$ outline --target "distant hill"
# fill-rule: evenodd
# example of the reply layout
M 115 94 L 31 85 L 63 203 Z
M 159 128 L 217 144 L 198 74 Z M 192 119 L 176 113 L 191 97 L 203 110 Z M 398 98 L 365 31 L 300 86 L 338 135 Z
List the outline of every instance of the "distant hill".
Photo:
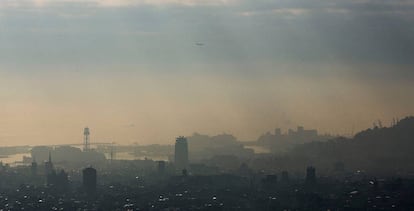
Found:
M 310 130 L 300 126 L 298 126 L 296 131 L 290 128 L 287 133 L 282 133 L 281 128 L 276 128 L 273 134 L 269 132 L 262 134 L 255 142 L 249 143 L 252 145 L 256 145 L 264 147 L 268 149 L 273 153 L 280 154 L 286 153 L 296 146 L 301 144 L 319 141 L 327 141 L 336 137 L 329 135 L 320 135 L 317 130 L 312 129 Z
M 410 174 L 414 173 L 414 117 L 410 116 L 399 121 L 394 125 L 390 127 L 377 127 L 359 132 L 352 138 L 338 138 L 325 142 L 316 142 L 304 144 L 296 147 L 289 153 L 289 157 L 297 162 L 311 164 L 319 167 L 326 171 L 332 170 L 334 163 L 342 162 L 347 170 L 361 170 L 381 174 Z

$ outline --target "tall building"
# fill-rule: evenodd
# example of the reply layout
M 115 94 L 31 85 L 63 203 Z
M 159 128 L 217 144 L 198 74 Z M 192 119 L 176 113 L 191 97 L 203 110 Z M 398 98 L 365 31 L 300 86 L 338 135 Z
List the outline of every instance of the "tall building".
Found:
M 281 181 L 282 183 L 286 183 L 289 182 L 289 175 L 288 171 L 282 171 L 281 176 Z
M 306 179 L 306 183 L 311 184 L 317 183 L 316 182 L 316 169 L 314 167 L 310 166 L 307 168 Z
M 93 167 L 89 167 L 84 169 L 83 168 L 82 174 L 83 172 L 83 187 L 87 193 L 93 193 L 96 191 L 97 181 L 97 173 L 96 169 L 92 168 Z
M 187 140 L 185 137 L 181 136 L 176 139 L 175 148 L 175 158 L 174 163 L 175 161 L 175 166 L 176 170 L 181 171 L 188 168 L 189 159 L 188 158 L 188 145 Z
M 67 189 L 69 184 L 68 175 L 63 169 L 58 173 L 54 170 L 49 174 L 47 176 L 47 186 L 52 187 L 53 187 L 58 190 L 62 191 Z
M 165 161 L 157 161 L 158 165 L 158 173 L 163 174 L 165 173 L 166 164 Z
M 37 163 L 34 157 L 33 156 L 33 160 L 31 164 L 31 175 L 33 176 L 37 176 Z
M 45 174 L 46 176 L 52 173 L 53 173 L 54 169 L 54 167 L 52 161 L 51 153 L 49 150 L 49 156 L 48 161 L 45 162 Z

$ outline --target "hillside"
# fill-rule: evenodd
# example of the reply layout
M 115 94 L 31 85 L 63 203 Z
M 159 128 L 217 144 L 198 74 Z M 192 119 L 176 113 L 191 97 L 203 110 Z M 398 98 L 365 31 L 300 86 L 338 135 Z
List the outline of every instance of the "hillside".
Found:
M 319 167 L 323 172 L 333 172 L 335 163 L 343 163 L 346 170 L 352 171 L 359 170 L 381 174 L 410 174 L 414 173 L 414 117 L 406 117 L 390 127 L 385 127 L 381 128 L 377 127 L 359 132 L 352 138 L 338 138 L 325 142 L 314 142 L 301 145 L 296 147 L 284 158 L 279 158 L 291 164 L 293 168 L 300 164 L 314 165 Z

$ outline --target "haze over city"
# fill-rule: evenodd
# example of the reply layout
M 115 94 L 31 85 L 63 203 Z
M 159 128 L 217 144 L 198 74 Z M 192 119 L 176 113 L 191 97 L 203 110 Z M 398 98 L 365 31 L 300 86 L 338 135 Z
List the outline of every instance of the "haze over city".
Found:
M 183 211 L 330 211 L 399 211 L 414 210 L 414 22 L 414 1 L 399 0 L 104 0 L 0 0 L 0 210 L 17 210 L 164 211 L 168 210 Z
M 24 145 L 74 143 L 81 142 L 83 127 L 91 127 L 93 141 L 113 141 L 119 144 L 136 142 L 141 144 L 170 143 L 179 135 L 191 135 L 194 131 L 211 135 L 229 133 L 244 141 L 256 140 L 260 135 L 277 127 L 287 130 L 298 125 L 318 129 L 320 133 L 347 134 L 371 127 L 373 122 L 380 120 L 389 125 L 393 118 L 412 115 L 414 106 L 413 66 L 414 50 L 414 4 L 409 1 L 350 1 L 336 0 L 327 2 L 316 0 L 273 1 L 221 0 L 187 0 L 183 1 L 165 0 L 128 1 L 118 0 L 15 0 L 0 1 L 0 145 Z

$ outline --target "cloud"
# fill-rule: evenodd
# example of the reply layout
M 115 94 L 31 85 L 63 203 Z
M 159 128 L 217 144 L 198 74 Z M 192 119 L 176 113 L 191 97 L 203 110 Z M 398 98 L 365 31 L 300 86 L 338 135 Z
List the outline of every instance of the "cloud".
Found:
M 241 14 L 269 15 L 271 11 L 277 11 L 272 14 L 275 15 L 284 15 L 288 14 L 293 15 L 303 15 L 304 11 L 313 13 L 314 14 L 323 14 L 327 13 L 343 15 L 388 15 L 403 16 L 413 18 L 414 16 L 414 2 L 402 0 L 387 1 L 381 0 L 366 0 L 362 1 L 356 0 L 333 0 L 329 1 L 315 0 L 275 0 L 277 1 L 261 0 L 252 1 L 246 0 L 241 0 L 237 3 L 242 9 L 246 9 Z
M 57 6 L 80 5 L 86 6 L 107 7 L 119 7 L 142 6 L 148 5 L 159 6 L 171 5 L 192 6 L 200 6 L 198 5 L 207 6 L 212 6 L 227 5 L 235 2 L 238 0 L 2 0 L 0 3 L 0 8 L 8 8 L 31 7 L 42 7 Z
M 0 0 L 0 6 L 7 7 L 36 8 L 29 10 L 2 10 L 2 15 L 3 36 L 9 39 L 0 40 L 0 45 L 9 51 L 0 51 L 0 61 L 4 64 L 22 64 L 15 61 L 17 57 L 28 64 L 54 64 L 58 66 L 62 63 L 99 64 L 109 61 L 116 64 L 155 66 L 165 68 L 169 65 L 201 64 L 206 65 L 241 64 L 294 62 L 322 62 L 402 64 L 412 64 L 414 53 L 414 29 L 412 20 L 414 15 L 414 2 L 399 0 L 389 1 L 377 0 L 354 1 L 350 0 L 219 0 L 49 0 Z M 201 50 L 194 47 L 194 42 L 201 41 L 208 43 L 208 47 Z M 249 65 L 240 65 L 239 69 L 248 69 Z

